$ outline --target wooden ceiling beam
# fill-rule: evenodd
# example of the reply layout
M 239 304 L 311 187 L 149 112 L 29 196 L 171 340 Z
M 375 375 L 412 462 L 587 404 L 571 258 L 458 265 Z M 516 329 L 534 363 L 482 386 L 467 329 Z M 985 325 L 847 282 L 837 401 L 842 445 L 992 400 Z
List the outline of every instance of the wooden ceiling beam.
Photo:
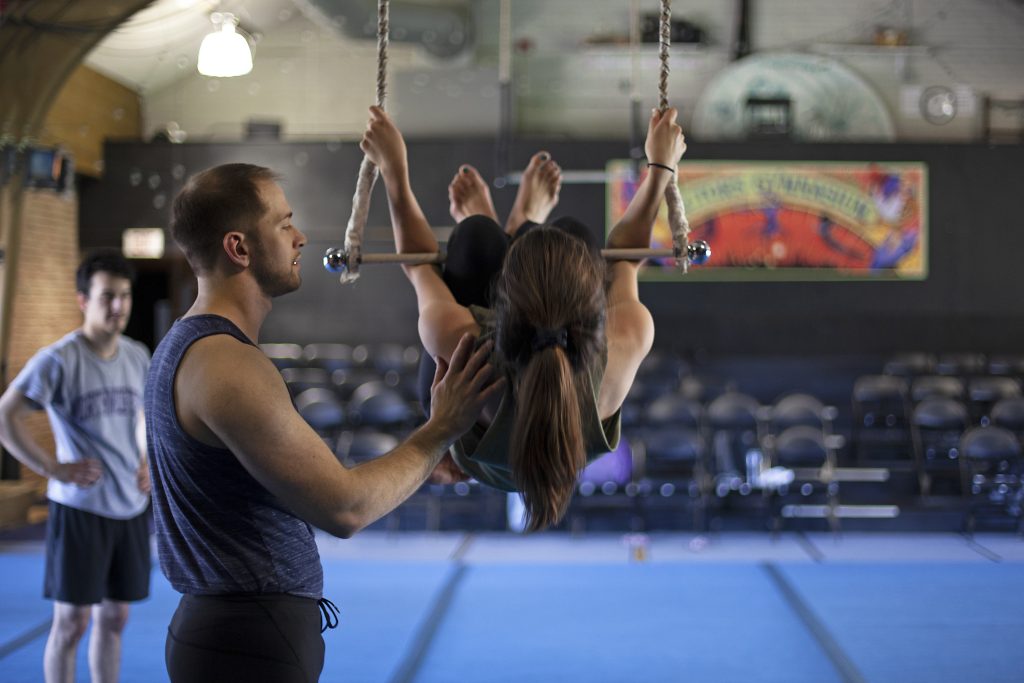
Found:
M 0 25 L 0 141 L 18 145 L 30 144 L 38 137 L 48 111 L 69 76 L 85 57 L 104 37 L 136 12 L 150 4 L 153 0 L 106 0 L 102 2 L 76 2 L 72 0 L 21 0 L 7 4 Z
M 48 112 L 67 79 L 85 57 L 103 38 L 135 13 L 150 4 L 153 0 L 105 0 L 101 2 L 77 2 L 73 0 L 0 0 L 0 147 L 12 145 L 20 150 L 37 142 Z M 20 173 L 16 173 L 0 191 L 6 193 L 7 210 L 0 215 L 0 240 L 3 284 L 0 296 L 0 385 L 6 386 L 11 324 L 21 238 L 23 179 Z

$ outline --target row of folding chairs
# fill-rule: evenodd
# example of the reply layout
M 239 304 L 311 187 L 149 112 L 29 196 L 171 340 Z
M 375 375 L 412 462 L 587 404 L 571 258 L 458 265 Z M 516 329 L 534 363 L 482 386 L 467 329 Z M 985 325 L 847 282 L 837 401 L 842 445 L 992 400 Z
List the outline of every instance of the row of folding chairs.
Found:
M 669 412 L 667 398 L 654 402 L 647 425 L 626 442 L 627 452 L 618 451 L 590 464 L 580 479 L 581 507 L 632 505 L 636 515 L 648 497 L 684 497 L 690 506 L 694 528 L 704 528 L 712 507 L 733 495 L 761 494 L 763 507 L 777 529 L 787 505 L 831 511 L 841 509 L 839 479 L 834 477 L 842 437 L 831 433 L 827 418 L 831 411 L 799 396 L 787 396 L 771 407 L 759 406 L 749 397 L 727 393 L 725 399 L 701 412 L 699 404 L 682 400 L 686 414 L 668 426 L 656 424 Z M 911 471 L 917 471 L 923 495 L 931 494 L 933 477 L 952 483 L 963 497 L 966 530 L 973 530 L 978 515 L 1014 520 L 1024 534 L 1024 464 L 1021 441 L 1013 430 L 997 425 L 968 427 L 961 409 L 959 428 L 946 431 L 941 423 L 924 421 L 914 431 L 914 448 L 904 462 Z M 825 513 L 832 529 L 838 530 L 838 517 Z M 625 499 L 613 504 L 606 496 L 624 495 Z M 795 415 L 801 416 L 796 425 L 787 422 Z M 885 462 L 886 467 L 899 468 L 899 463 Z M 779 477 L 786 473 L 793 475 L 789 480 Z M 737 463 L 737 453 L 746 456 Z
M 367 344 L 354 346 L 338 343 L 314 343 L 303 346 L 292 343 L 266 343 L 260 347 L 280 371 L 298 412 L 315 430 L 324 435 L 332 435 L 342 428 L 359 426 L 407 428 L 422 418 L 417 388 L 419 348 L 393 343 Z
M 971 377 L 965 381 L 957 377 L 936 375 L 922 375 L 910 379 L 891 375 L 868 375 L 860 377 L 855 381 L 852 394 L 852 403 L 855 426 L 873 427 L 880 418 L 888 426 L 906 424 L 914 408 L 923 401 L 935 398 L 946 398 L 962 402 L 967 405 L 972 423 L 982 426 L 989 424 L 991 411 L 995 404 L 1005 399 L 1016 399 L 1022 396 L 1021 382 L 1016 377 L 1000 376 Z
M 873 375 L 857 378 L 852 393 L 852 412 L 851 449 L 854 459 L 859 463 L 887 460 L 895 464 L 913 462 L 917 470 L 923 494 L 930 491 L 930 469 L 956 469 L 960 438 L 971 427 L 999 426 L 1018 436 L 1024 435 L 1024 398 L 1019 380 L 1009 377 L 974 377 L 965 382 L 955 377 L 928 375 L 911 379 L 885 375 Z
M 1000 517 L 1016 521 L 1018 533 L 1024 533 L 1024 460 L 1022 443 L 1018 435 L 1008 429 L 994 425 L 974 427 L 963 433 L 959 443 L 959 472 L 962 491 L 966 500 L 965 530 L 973 533 L 978 516 Z
M 422 420 L 423 414 L 411 382 L 403 383 L 380 379 L 369 379 L 361 383 L 340 387 L 333 384 L 298 387 L 293 394 L 293 402 L 298 412 L 314 430 L 323 435 L 332 434 L 345 427 L 367 426 L 383 429 L 402 429 L 414 426 Z
M 965 378 L 980 376 L 995 376 L 1024 377 L 1024 356 L 972 353 L 935 354 L 922 352 L 896 354 L 884 362 L 882 374 L 911 378 L 924 375 L 939 375 Z
M 681 513 L 688 511 L 693 515 L 693 529 L 706 529 L 708 511 L 703 508 L 693 482 L 685 483 L 642 476 L 643 445 L 635 440 L 623 439 L 617 449 L 587 466 L 581 475 L 566 525 L 574 531 L 582 531 L 593 516 L 614 511 L 628 515 L 630 529 L 644 530 L 648 513 L 673 505 Z M 961 448 L 964 454 L 965 477 L 973 491 L 966 501 L 965 527 L 972 532 L 979 516 L 997 514 L 1016 519 L 1019 531 L 1023 532 L 1019 442 L 1009 433 L 997 427 L 973 428 L 964 435 Z M 420 508 L 426 529 L 440 529 L 444 520 L 460 514 L 471 523 L 500 518 L 506 494 L 471 481 L 449 486 L 425 484 L 415 496 L 387 519 L 387 527 L 397 529 L 414 508 Z M 381 456 L 399 444 L 401 434 L 365 428 L 343 431 L 331 444 L 339 458 L 349 466 Z M 765 500 L 773 504 L 765 505 L 764 510 L 776 525 L 780 519 L 779 512 L 787 497 L 777 492 Z M 806 498 L 808 491 L 795 491 L 809 482 L 797 482 L 790 497 Z
M 856 453 L 862 462 L 869 462 L 869 456 L 884 453 L 883 447 L 888 446 L 891 455 L 884 459 L 889 467 L 898 467 L 901 461 L 916 470 L 922 495 L 927 496 L 933 492 L 935 479 L 941 478 L 954 484 L 953 493 L 966 493 L 969 489 L 969 478 L 964 475 L 965 461 L 971 455 L 963 450 L 966 435 L 988 429 L 993 433 L 1003 434 L 1019 448 L 1024 431 L 1024 398 L 1018 397 L 1003 399 L 995 403 L 982 423 L 975 422 L 967 405 L 958 400 L 944 397 L 924 399 L 913 407 L 906 425 L 887 426 L 878 430 L 863 428 L 858 424 L 855 431 L 857 442 Z M 873 443 L 873 449 L 863 447 L 870 436 Z M 879 458 L 871 458 L 870 462 L 879 463 Z M 907 447 L 907 437 L 909 437 L 909 454 Z
M 1021 455 L 1024 438 L 1024 398 L 1018 378 L 1003 375 L 970 377 L 966 381 L 952 376 L 926 375 L 911 377 L 873 375 L 859 378 L 855 383 L 852 395 L 853 422 L 851 436 L 851 451 L 858 464 L 880 464 L 893 469 L 909 469 L 916 473 L 920 494 L 930 496 L 943 484 L 946 491 L 963 496 L 966 503 L 965 526 L 972 530 L 979 512 L 1022 521 L 1021 508 L 1024 497 L 1021 476 L 1024 465 Z
M 623 407 L 623 431 L 633 446 L 634 469 L 632 482 L 638 493 L 655 493 L 663 496 L 684 495 L 691 499 L 695 527 L 701 527 L 713 502 L 736 495 L 745 496 L 755 493 L 773 501 L 776 514 L 787 497 L 797 495 L 806 503 L 816 500 L 831 507 L 839 505 L 839 485 L 827 475 L 836 468 L 844 439 L 835 432 L 836 409 L 810 394 L 797 392 L 783 395 L 770 405 L 763 405 L 751 395 L 729 389 L 706 404 L 681 391 L 660 394 L 643 403 L 635 402 Z M 800 473 L 787 481 L 778 477 Z
M 383 374 L 391 371 L 402 372 L 417 368 L 421 354 L 419 347 L 386 342 L 369 344 L 351 345 L 340 343 L 314 343 L 303 345 L 292 343 L 266 343 L 260 345 L 261 349 L 279 369 L 294 368 L 320 368 L 330 372 L 337 370 L 371 369 Z

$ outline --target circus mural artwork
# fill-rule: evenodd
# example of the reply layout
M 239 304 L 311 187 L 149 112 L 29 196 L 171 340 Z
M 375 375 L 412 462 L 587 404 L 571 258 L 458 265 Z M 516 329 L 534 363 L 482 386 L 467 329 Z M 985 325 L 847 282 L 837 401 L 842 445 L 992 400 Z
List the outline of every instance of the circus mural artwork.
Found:
M 927 278 L 927 167 L 924 163 L 808 162 L 740 162 L 684 161 L 679 168 L 679 183 L 691 229 L 690 240 L 707 240 L 714 256 L 705 266 L 691 271 L 688 277 L 700 280 L 743 279 L 802 280 L 864 279 L 919 280 Z M 615 224 L 635 192 L 638 181 L 631 161 L 613 161 L 608 164 L 607 207 L 609 229 Z M 683 279 L 667 262 L 649 261 L 641 273 L 648 280 Z M 671 247 L 671 236 L 664 204 L 655 227 L 653 248 Z

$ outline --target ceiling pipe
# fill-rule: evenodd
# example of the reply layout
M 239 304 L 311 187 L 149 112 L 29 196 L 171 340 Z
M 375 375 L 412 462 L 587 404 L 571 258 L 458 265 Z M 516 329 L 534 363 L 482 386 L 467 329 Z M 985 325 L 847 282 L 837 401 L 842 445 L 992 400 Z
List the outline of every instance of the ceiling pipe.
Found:
M 736 61 L 749 55 L 752 50 L 750 39 L 751 17 L 751 0 L 736 0 L 735 5 L 736 10 L 735 17 L 734 30 L 731 53 L 732 60 Z

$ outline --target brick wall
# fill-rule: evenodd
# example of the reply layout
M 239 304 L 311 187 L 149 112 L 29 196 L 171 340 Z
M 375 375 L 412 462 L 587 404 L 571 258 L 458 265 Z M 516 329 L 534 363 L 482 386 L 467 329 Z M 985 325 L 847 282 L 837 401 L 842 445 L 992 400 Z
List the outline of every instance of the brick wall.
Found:
M 29 359 L 40 347 L 51 343 L 81 324 L 81 316 L 76 302 L 74 276 L 79 259 L 78 241 L 78 198 L 73 194 L 59 194 L 51 190 L 25 190 L 23 199 L 21 243 L 17 266 L 17 279 L 13 300 L 12 330 L 8 360 L 8 378 L 13 379 Z M 53 439 L 44 412 L 32 415 L 31 427 L 40 441 L 53 449 Z M 38 476 L 22 466 L 22 478 L 42 482 Z M 10 220 L 0 205 L 0 220 Z

